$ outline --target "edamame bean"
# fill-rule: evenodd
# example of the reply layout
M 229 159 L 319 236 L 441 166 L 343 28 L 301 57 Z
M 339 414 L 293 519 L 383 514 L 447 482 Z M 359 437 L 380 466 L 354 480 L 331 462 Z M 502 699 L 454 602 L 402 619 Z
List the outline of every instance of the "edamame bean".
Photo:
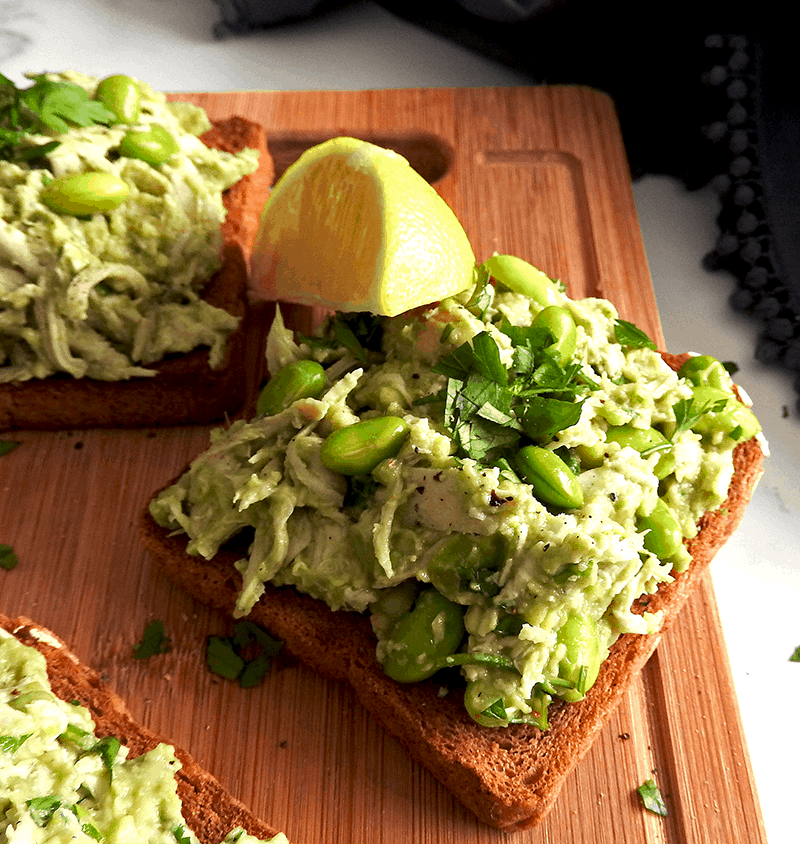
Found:
M 518 453 L 516 459 L 516 467 L 521 477 L 533 487 L 533 494 L 542 503 L 564 509 L 574 509 L 583 505 L 583 492 L 577 477 L 553 451 L 537 446 L 524 446 Z
M 653 428 L 637 428 L 628 424 L 619 426 L 611 426 L 606 433 L 606 442 L 617 442 L 621 447 L 630 447 L 641 453 L 653 449 L 663 448 L 664 450 L 654 468 L 654 473 L 659 480 L 663 480 L 674 470 L 676 461 L 673 453 L 666 447 L 670 446 L 669 442 L 661 432 Z
M 140 90 L 136 81 L 130 77 L 122 74 L 115 74 L 101 80 L 97 87 L 94 98 L 99 101 L 115 115 L 117 123 L 130 124 L 134 123 L 138 120 L 140 111 Z
M 321 460 L 327 468 L 345 475 L 368 474 L 383 460 L 394 456 L 398 453 L 409 433 L 409 426 L 402 418 L 391 416 L 385 416 L 358 422 L 352 425 L 334 431 L 323 442 L 320 453 Z
M 495 280 L 507 289 L 527 296 L 543 306 L 556 305 L 559 300 L 555 283 L 543 272 L 529 263 L 512 255 L 495 255 L 488 259 L 484 265 Z
M 553 683 L 555 691 L 559 697 L 571 702 L 581 700 L 596 681 L 602 661 L 599 638 L 595 622 L 589 617 L 582 614 L 571 614 L 557 633 L 557 641 L 566 647 L 565 653 L 558 665 L 558 678 L 570 685 L 563 686 Z
M 697 355 L 689 358 L 678 370 L 678 375 L 685 378 L 697 386 L 704 384 L 714 387 L 723 388 L 729 384 L 729 376 L 723 365 L 714 357 L 707 355 Z
M 604 461 L 606 446 L 605 442 L 599 442 L 591 445 L 581 444 L 577 445 L 575 449 L 582 468 L 590 469 L 591 468 L 598 468 Z
M 449 596 L 454 596 L 465 590 L 475 593 L 487 594 L 499 591 L 499 585 L 492 579 L 492 575 L 501 567 L 506 558 L 507 551 L 504 538 L 500 535 L 485 536 L 455 533 L 438 542 L 425 568 L 431 583 L 442 593 Z
M 161 124 L 151 124 L 145 128 L 134 128 L 128 131 L 123 137 L 118 148 L 120 155 L 141 160 L 155 167 L 160 166 L 179 150 L 178 142 Z
M 114 174 L 103 172 L 86 172 L 61 177 L 53 180 L 41 193 L 41 201 L 52 210 L 58 213 L 82 216 L 111 211 L 120 206 L 128 196 L 130 189 L 126 182 Z
M 761 431 L 761 425 L 753 412 L 733 396 L 730 392 L 707 385 L 700 385 L 693 389 L 693 400 L 698 408 L 708 406 L 709 410 L 692 424 L 692 430 L 703 435 L 721 432 L 740 442 L 751 438 Z
M 383 669 L 388 676 L 400 682 L 418 682 L 431 676 L 439 669 L 439 660 L 456 652 L 464 636 L 463 612 L 461 607 L 445 597 L 435 589 L 428 589 L 421 593 L 410 613 L 397 622 L 386 641 L 386 655 L 383 662 Z
M 647 531 L 644 540 L 644 547 L 662 560 L 669 560 L 679 551 L 682 544 L 683 538 L 678 522 L 672 511 L 663 499 L 659 499 L 653 511 L 648 516 L 640 516 L 637 520 L 637 531 Z
M 537 314 L 533 321 L 533 325 L 548 328 L 556 341 L 547 348 L 557 356 L 562 366 L 570 360 L 575 352 L 577 341 L 577 331 L 575 322 L 570 312 L 565 308 L 556 305 L 552 305 L 545 308 Z
M 317 361 L 304 359 L 293 362 L 284 367 L 272 377 L 262 389 L 257 400 L 256 409 L 257 415 L 273 415 L 282 411 L 301 398 L 315 398 L 321 394 L 325 386 L 325 375 L 323 367 Z

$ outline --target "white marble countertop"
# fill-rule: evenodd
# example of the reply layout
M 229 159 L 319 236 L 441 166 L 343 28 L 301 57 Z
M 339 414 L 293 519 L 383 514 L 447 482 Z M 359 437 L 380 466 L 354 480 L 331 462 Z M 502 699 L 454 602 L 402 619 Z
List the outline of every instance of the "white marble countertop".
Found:
M 668 348 L 675 350 L 701 350 L 740 364 L 737 380 L 753 398 L 773 452 L 764 476 L 739 531 L 717 557 L 713 567 L 715 587 L 770 844 L 793 844 L 799 840 L 796 812 L 796 760 L 800 758 L 800 733 L 794 717 L 800 697 L 800 665 L 788 659 L 800 642 L 797 608 L 800 597 L 800 558 L 795 547 L 800 496 L 800 449 L 796 448 L 799 425 L 791 376 L 759 365 L 753 358 L 756 324 L 730 310 L 726 298 L 735 285 L 726 275 L 703 271 L 700 259 L 714 245 L 716 200 L 709 190 L 691 193 L 669 178 L 645 177 L 633 189 Z M 402 21 L 370 2 L 359 2 L 314 21 L 217 41 L 211 33 L 220 13 L 210 0 L 0 0 L 0 70 L 19 84 L 24 72 L 74 67 L 99 76 L 128 71 L 165 90 L 273 89 L 277 90 L 526 85 L 531 80 Z M 712 844 L 747 844 L 743 842 L 708 842 Z

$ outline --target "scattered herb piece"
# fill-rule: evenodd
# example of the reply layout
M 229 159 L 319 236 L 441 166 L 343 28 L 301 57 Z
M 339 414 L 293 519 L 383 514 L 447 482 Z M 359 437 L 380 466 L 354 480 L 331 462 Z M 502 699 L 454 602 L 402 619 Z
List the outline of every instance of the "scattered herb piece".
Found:
M 243 620 L 236 623 L 230 636 L 211 636 L 207 638 L 206 657 L 208 669 L 218 675 L 231 680 L 238 680 L 241 688 L 251 688 L 260 684 L 268 672 L 273 658 L 281 649 L 282 643 L 271 636 L 262 628 L 251 622 Z
M 102 841 L 103 837 L 99 831 L 92 824 L 87 822 L 82 824 L 81 827 L 82 831 L 89 837 L 97 841 Z
M 167 653 L 171 648 L 171 640 L 165 633 L 164 626 L 161 621 L 154 620 L 146 626 L 143 636 L 142 641 L 134 645 L 133 652 L 134 659 L 145 659 L 157 654 Z
M 57 795 L 49 795 L 43 797 L 33 798 L 26 801 L 26 805 L 35 824 L 41 828 L 45 828 L 49 823 L 57 809 L 61 807 L 62 803 L 62 799 Z
M 698 404 L 695 398 L 678 400 L 674 406 L 674 410 L 677 426 L 670 439 L 672 442 L 678 434 L 690 429 L 708 412 L 720 412 L 727 403 L 727 399 L 710 400 L 702 404 Z
M 89 752 L 98 754 L 109 773 L 109 779 L 113 779 L 113 766 L 115 762 L 121 746 L 119 739 L 113 736 L 109 736 L 99 740 L 90 748 Z
M 8 753 L 13 753 L 17 751 L 32 734 L 30 733 L 17 737 L 16 736 L 4 735 L 0 736 L 0 751 Z
M 47 133 L 65 133 L 73 126 L 85 127 L 98 124 L 110 124 L 115 118 L 114 114 L 100 102 L 91 98 L 84 88 L 71 82 L 50 80 L 43 75 L 32 76 L 33 84 L 25 89 L 18 88 L 13 81 L 0 74 L 0 159 L 22 162 L 39 158 L 56 148 L 60 142 L 56 140 L 40 143 L 30 137 Z
M 621 319 L 616 319 L 614 330 L 616 342 L 623 346 L 631 348 L 647 348 L 653 350 L 657 349 L 656 345 L 648 335 L 634 324 L 628 321 Z
M 19 562 L 18 558 L 11 546 L 0 543 L 0 568 L 9 571 L 15 568 Z
M 788 660 L 791 662 L 800 662 L 800 646 L 798 646 Z
M 637 790 L 644 808 L 651 812 L 664 817 L 668 814 L 666 805 L 658 787 L 652 778 L 648 778 Z
M 191 844 L 191 839 L 187 832 L 186 828 L 182 825 L 178 825 L 171 831 L 179 844 Z
M 16 449 L 21 443 L 16 441 L 4 440 L 0 440 L 0 457 L 5 455 Z

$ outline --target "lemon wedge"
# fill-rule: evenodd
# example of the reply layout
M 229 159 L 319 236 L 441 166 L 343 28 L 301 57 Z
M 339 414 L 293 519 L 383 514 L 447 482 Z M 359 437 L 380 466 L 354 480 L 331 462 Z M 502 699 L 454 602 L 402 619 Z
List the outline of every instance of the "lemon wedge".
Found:
M 400 154 L 355 138 L 337 137 L 306 150 L 285 172 L 274 187 L 263 212 L 251 259 L 251 284 L 256 295 L 263 298 L 317 306 L 340 311 L 368 311 L 380 315 L 392 316 L 461 292 L 474 283 L 475 257 L 465 232 L 450 207 Z

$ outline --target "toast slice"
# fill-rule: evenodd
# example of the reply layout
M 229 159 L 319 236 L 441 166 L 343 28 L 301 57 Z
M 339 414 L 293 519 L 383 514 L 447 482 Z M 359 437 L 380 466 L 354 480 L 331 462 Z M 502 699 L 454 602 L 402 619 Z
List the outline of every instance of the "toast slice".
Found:
M 0 384 L 0 430 L 17 429 L 56 430 L 97 427 L 136 427 L 211 423 L 232 415 L 244 403 L 248 384 L 245 363 L 247 332 L 247 259 L 257 231 L 260 214 L 269 191 L 274 172 L 264 129 L 253 122 L 237 116 L 214 123 L 202 139 L 208 146 L 235 153 L 246 147 L 259 150 L 259 167 L 225 192 L 223 199 L 227 213 L 222 229 L 224 243 L 221 268 L 209 281 L 203 293 L 204 300 L 242 319 L 239 326 L 229 337 L 224 363 L 216 369 L 210 368 L 207 350 L 199 348 L 184 355 L 175 355 L 154 365 L 158 376 L 113 382 L 57 374 L 45 379 Z
M 658 644 L 660 636 L 676 616 L 718 550 L 738 526 L 762 469 L 763 453 L 756 438 L 739 444 L 734 451 L 734 474 L 724 504 L 701 518 L 698 535 L 687 543 L 693 564 L 646 599 L 648 611 L 664 611 L 664 625 L 658 635 L 624 635 L 614 644 L 595 684 L 580 703 L 553 703 L 548 712 L 550 727 L 545 733 L 530 725 L 514 725 L 499 730 L 480 726 L 467 715 L 455 682 L 451 693 L 441 697 L 442 675 L 421 683 L 399 684 L 387 677 L 375 656 L 375 640 L 368 618 L 352 612 L 332 612 L 326 604 L 288 587 L 268 586 L 248 617 L 284 641 L 284 649 L 314 670 L 334 680 L 348 682 L 370 714 L 484 823 L 507 830 L 525 829 L 541 821 L 556 798 L 569 772 L 580 760 Z M 187 539 L 159 526 L 146 509 L 139 518 L 143 542 L 171 581 L 203 603 L 232 614 L 242 580 L 233 563 L 241 557 L 241 549 L 224 549 L 209 561 L 186 553 Z M 688 356 L 663 355 L 668 364 L 677 371 Z
M 52 691 L 60 698 L 69 701 L 76 700 L 89 710 L 95 724 L 97 737 L 114 736 L 130 749 L 129 757 L 139 756 L 165 740 L 133 720 L 121 698 L 106 685 L 97 672 L 82 663 L 56 635 L 25 618 L 11 619 L 0 613 L 0 626 L 24 644 L 34 648 L 45 656 Z M 176 748 L 175 752 L 183 767 L 176 775 L 178 793 L 183 805 L 183 818 L 202 844 L 219 844 L 232 829 L 242 827 L 248 833 L 262 839 L 269 839 L 280 834 L 254 815 L 239 801 L 226 791 L 219 782 L 183 750 Z

